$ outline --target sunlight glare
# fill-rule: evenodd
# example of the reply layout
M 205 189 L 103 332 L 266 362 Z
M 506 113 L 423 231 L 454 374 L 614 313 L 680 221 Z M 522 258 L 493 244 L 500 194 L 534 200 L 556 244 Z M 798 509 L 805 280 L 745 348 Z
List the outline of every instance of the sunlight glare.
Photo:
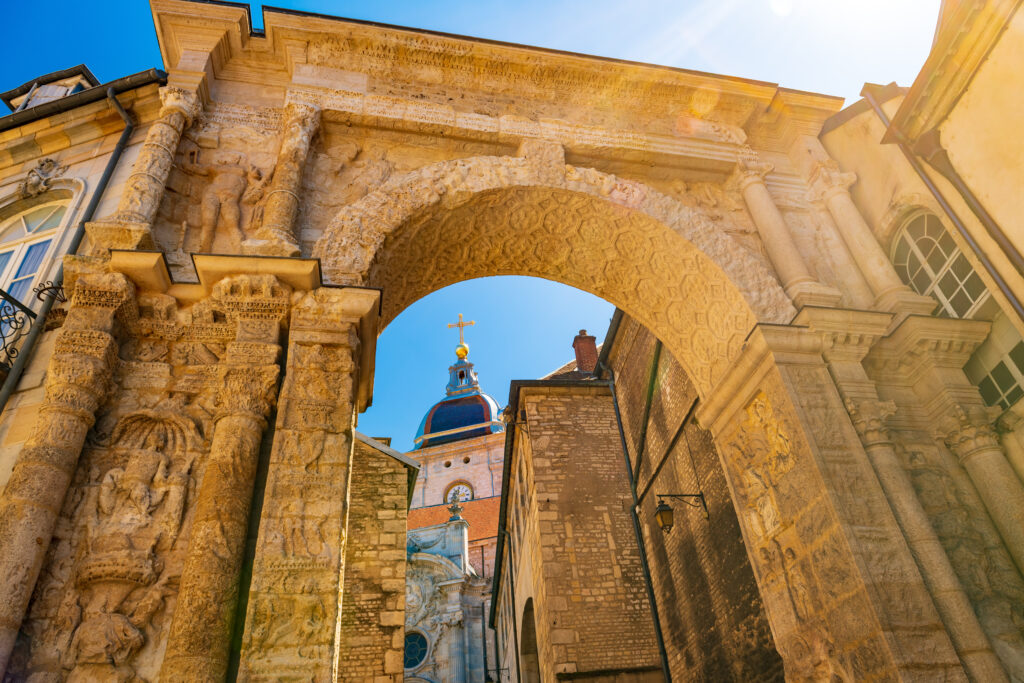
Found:
M 793 0 L 769 0 L 770 7 L 773 13 L 779 16 L 788 16 L 793 11 Z

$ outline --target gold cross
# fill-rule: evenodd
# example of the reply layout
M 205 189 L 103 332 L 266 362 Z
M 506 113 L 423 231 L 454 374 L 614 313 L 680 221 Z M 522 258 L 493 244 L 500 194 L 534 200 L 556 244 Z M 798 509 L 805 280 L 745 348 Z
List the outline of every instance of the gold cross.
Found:
M 454 328 L 459 328 L 460 341 L 460 345 L 465 343 L 463 335 L 463 329 L 466 327 L 475 325 L 475 321 L 463 322 L 463 315 L 458 313 L 459 323 L 449 323 L 448 326 L 449 329 Z

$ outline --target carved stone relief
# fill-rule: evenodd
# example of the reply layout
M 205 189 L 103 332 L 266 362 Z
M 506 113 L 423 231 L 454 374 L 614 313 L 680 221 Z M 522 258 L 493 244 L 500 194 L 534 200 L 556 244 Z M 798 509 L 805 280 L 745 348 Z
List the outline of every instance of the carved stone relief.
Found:
M 62 164 L 51 158 L 43 158 L 32 168 L 28 172 L 18 187 L 17 193 L 22 198 L 29 198 L 37 196 L 50 190 L 53 181 L 62 177 L 68 168 L 68 164 Z

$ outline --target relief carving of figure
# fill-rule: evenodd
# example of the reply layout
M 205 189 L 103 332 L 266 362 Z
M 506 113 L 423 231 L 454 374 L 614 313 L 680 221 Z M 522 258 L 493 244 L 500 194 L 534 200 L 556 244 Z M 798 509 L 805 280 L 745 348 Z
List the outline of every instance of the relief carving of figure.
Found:
M 175 578 L 164 562 L 180 531 L 191 478 L 193 454 L 201 440 L 193 422 L 172 411 L 140 410 L 120 417 L 112 431 L 106 459 L 114 465 L 103 471 L 94 465 L 89 493 L 82 498 L 77 515 L 84 530 L 84 545 L 50 631 L 61 641 L 46 643 L 45 648 L 60 652 L 60 664 L 69 681 L 139 681 L 131 661 L 148 640 L 155 615 L 161 610 Z
M 217 152 L 210 164 L 199 164 L 199 150 L 189 152 L 189 158 L 182 166 L 182 170 L 189 174 L 207 177 L 209 182 L 200 199 L 201 231 L 198 252 L 210 253 L 218 226 L 223 225 L 228 233 L 240 242 L 245 239 L 242 227 L 241 202 L 244 196 L 251 202 L 257 201 L 262 195 L 264 177 L 262 172 L 253 165 L 244 165 L 244 156 L 237 152 Z M 182 235 L 183 240 L 188 227 L 184 225 Z M 251 194 L 246 191 L 251 188 Z

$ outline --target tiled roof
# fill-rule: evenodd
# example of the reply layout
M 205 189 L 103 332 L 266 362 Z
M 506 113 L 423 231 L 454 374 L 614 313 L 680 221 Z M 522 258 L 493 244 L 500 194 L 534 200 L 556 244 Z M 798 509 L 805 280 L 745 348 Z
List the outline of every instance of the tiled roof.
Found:
M 496 537 L 497 533 L 499 512 L 500 496 L 478 499 L 462 503 L 463 508 L 462 516 L 469 523 L 468 536 L 470 542 L 477 540 Z M 436 505 L 427 507 L 410 509 L 408 513 L 408 529 L 420 528 L 444 523 L 448 521 L 451 515 L 447 505 Z

